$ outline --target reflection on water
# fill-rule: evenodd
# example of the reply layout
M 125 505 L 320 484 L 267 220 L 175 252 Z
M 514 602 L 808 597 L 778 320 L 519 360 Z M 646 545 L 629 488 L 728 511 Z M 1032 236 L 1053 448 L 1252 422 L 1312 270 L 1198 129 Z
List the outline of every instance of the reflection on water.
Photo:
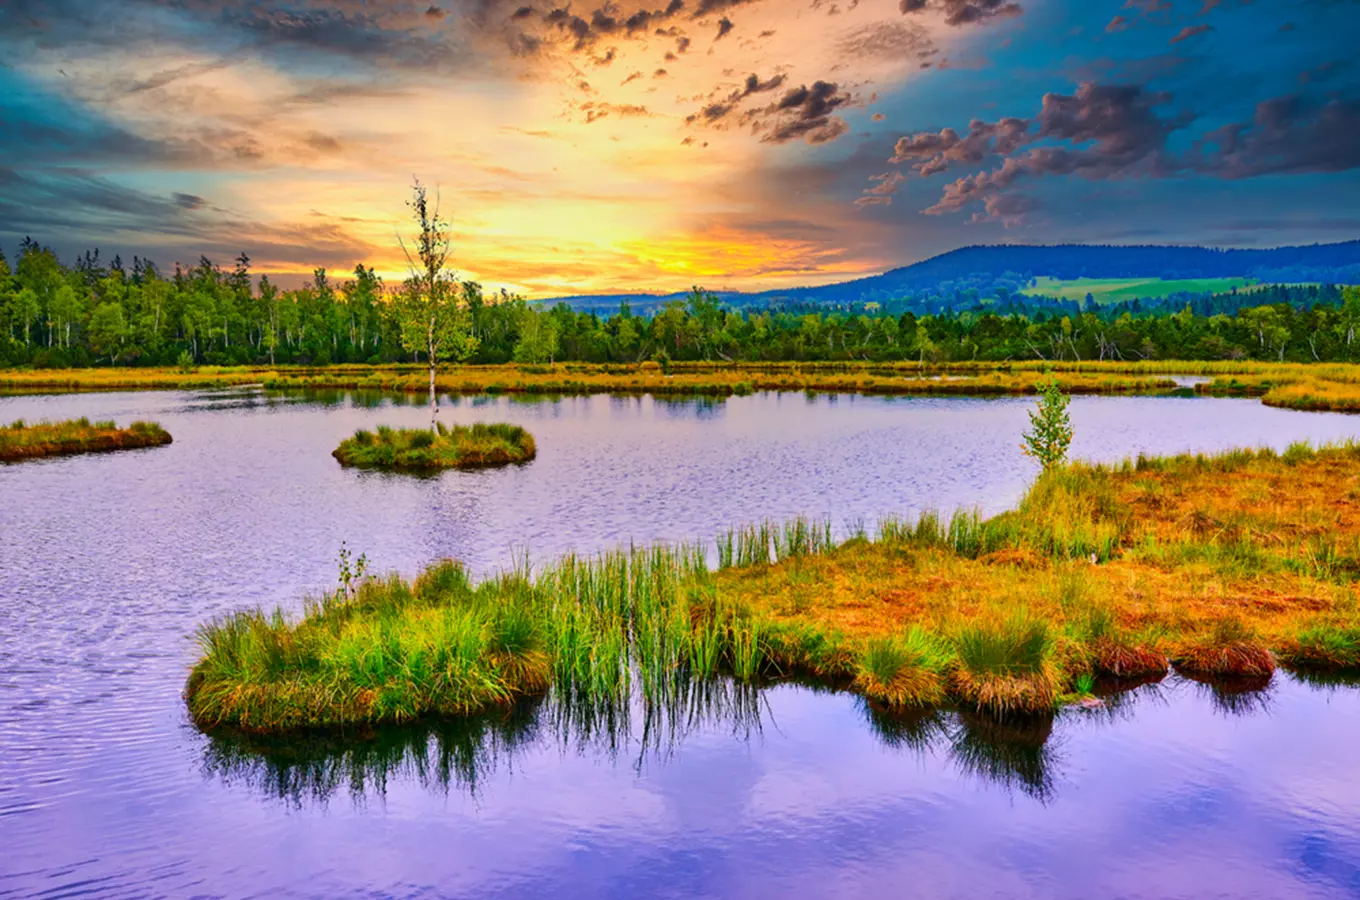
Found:
M 758 686 L 720 679 L 689 681 L 662 702 L 649 702 L 637 693 L 622 703 L 598 702 L 550 691 L 546 696 L 526 699 L 506 709 L 466 718 L 336 732 L 267 737 L 226 730 L 211 734 L 203 748 L 203 772 L 229 786 L 243 785 L 263 796 L 282 800 L 299 809 L 305 804 L 323 805 L 345 792 L 358 807 L 383 798 L 391 782 L 414 783 L 437 794 L 458 791 L 471 795 L 500 772 L 513 771 L 517 759 L 545 746 L 614 766 L 626 761 L 639 776 L 648 766 L 665 765 L 696 732 L 728 732 L 736 742 L 762 741 L 767 726 L 778 730 Z M 858 696 L 854 701 L 874 735 L 889 750 L 948 761 L 960 776 L 1006 792 L 1019 792 L 1044 805 L 1057 800 L 1064 766 L 1063 730 L 1078 723 L 1105 727 L 1130 718 L 1139 703 L 1167 703 L 1160 683 L 1106 685 L 1102 699 L 1064 708 L 1052 714 L 1001 719 L 964 709 L 891 709 Z M 1196 693 L 1208 699 L 1215 711 L 1232 716 L 1267 715 L 1270 708 L 1267 684 L 1196 684 Z M 808 685 L 796 689 L 823 692 L 829 689 Z
M 806 515 L 839 524 L 977 505 L 991 513 L 1013 505 L 1034 471 L 1017 446 L 1033 400 L 779 395 L 683 400 L 640 396 L 448 398 L 440 414 L 446 425 L 508 420 L 534 433 L 540 455 L 528 466 L 420 479 L 342 469 L 330 451 L 357 428 L 427 425 L 423 396 L 235 390 L 0 397 L 0 419 L 158 419 L 176 440 L 157 450 L 49 459 L 0 468 L 0 896 L 56 896 L 819 897 L 1334 897 L 1360 894 L 1360 793 L 1352 749 L 1360 733 L 1360 690 L 1279 675 L 1264 693 L 1171 679 L 1043 720 L 1000 724 L 962 714 L 888 715 L 852 695 L 781 683 L 754 691 L 726 684 L 675 696 L 659 708 L 574 706 L 553 696 L 491 718 L 278 743 L 195 731 L 180 700 L 198 623 L 248 605 L 297 607 L 303 594 L 333 586 L 340 543 L 408 576 L 439 557 L 461 558 L 476 572 L 500 569 L 527 548 L 536 560 L 639 542 L 709 539 L 733 523 Z M 1360 436 L 1360 418 L 1269 409 L 1250 399 L 1074 397 L 1075 455 L 1095 459 Z

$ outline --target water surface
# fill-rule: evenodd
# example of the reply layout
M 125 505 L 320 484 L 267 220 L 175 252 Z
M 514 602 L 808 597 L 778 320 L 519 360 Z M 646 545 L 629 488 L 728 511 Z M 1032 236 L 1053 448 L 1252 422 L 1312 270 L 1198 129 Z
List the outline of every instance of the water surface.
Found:
M 851 696 L 780 685 L 658 738 L 639 714 L 613 735 L 564 734 L 544 708 L 475 733 L 382 733 L 352 744 L 262 748 L 203 738 L 186 721 L 179 697 L 197 623 L 250 603 L 296 605 L 303 592 L 330 587 L 340 544 L 409 575 L 431 560 L 453 555 L 486 572 L 527 549 L 536 558 L 634 540 L 710 538 L 728 524 L 809 513 L 845 525 L 925 508 L 1002 510 L 1015 502 L 1034 470 L 1018 449 L 1031 400 L 777 395 L 677 402 L 600 396 L 543 402 L 462 401 L 442 413 L 445 422 L 514 421 L 535 433 L 540 457 L 525 467 L 417 478 L 341 469 L 328 454 L 354 428 L 425 423 L 428 411 L 373 398 L 276 396 L 241 390 L 0 397 L 0 418 L 155 418 L 175 435 L 169 447 L 0 467 L 0 896 L 194 896 L 696 896 L 1151 897 L 1360 895 L 1360 787 L 1348 749 L 1360 734 L 1360 691 L 1309 687 L 1281 675 L 1266 695 L 1229 699 L 1178 679 L 1138 692 L 1114 713 L 1070 711 L 1036 731 L 1007 733 L 951 715 L 927 727 L 882 721 Z M 1360 434 L 1360 418 L 1269 409 L 1250 399 L 1076 397 L 1074 454 L 1094 458 L 1344 439 Z

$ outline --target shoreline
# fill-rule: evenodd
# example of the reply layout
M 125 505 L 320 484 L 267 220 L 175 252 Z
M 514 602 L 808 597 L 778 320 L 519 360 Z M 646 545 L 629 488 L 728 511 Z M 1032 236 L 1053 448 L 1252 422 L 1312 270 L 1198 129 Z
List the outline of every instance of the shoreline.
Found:
M 666 372 L 656 363 L 527 365 L 513 364 L 443 367 L 436 377 L 436 391 L 446 395 L 565 395 L 742 396 L 761 391 L 793 391 L 874 396 L 1032 396 L 1038 377 L 1052 375 L 1065 393 L 1088 395 L 1160 395 L 1189 391 L 1206 396 L 1255 397 L 1267 406 L 1308 411 L 1360 412 L 1360 364 L 1161 361 L 1113 362 L 1025 362 L 919 364 L 910 362 L 762 363 L 672 363 Z M 166 368 L 104 368 L 69 370 L 0 370 L 0 391 L 18 393 L 58 393 L 133 390 L 227 389 L 254 385 L 267 390 L 350 390 L 421 394 L 429 390 L 427 371 L 413 365 L 323 367 L 203 367 L 190 372 Z M 1176 378 L 1205 378 L 1191 387 Z
M 709 568 L 704 545 L 663 546 L 560 559 L 537 572 L 515 571 L 474 584 L 457 563 L 437 563 L 411 582 L 392 576 L 311 601 L 300 621 L 252 610 L 209 624 L 199 634 L 205 653 L 185 685 L 190 716 L 202 730 L 231 727 L 264 734 L 370 725 L 474 714 L 553 690 L 604 708 L 637 691 L 650 700 L 718 675 L 755 682 L 796 677 L 862 694 L 885 707 L 906 710 L 956 706 L 1000 718 L 1041 714 L 1085 698 L 1110 679 L 1159 680 L 1169 672 L 1245 690 L 1263 687 L 1278 665 L 1305 672 L 1360 670 L 1360 621 L 1354 588 L 1360 565 L 1360 444 L 1344 446 L 1141 459 L 1114 466 L 1074 464 L 1040 479 L 1015 509 L 985 520 L 975 514 L 881 522 L 876 534 L 832 541 L 828 524 L 803 520 L 733 529 L 718 539 L 718 568 Z

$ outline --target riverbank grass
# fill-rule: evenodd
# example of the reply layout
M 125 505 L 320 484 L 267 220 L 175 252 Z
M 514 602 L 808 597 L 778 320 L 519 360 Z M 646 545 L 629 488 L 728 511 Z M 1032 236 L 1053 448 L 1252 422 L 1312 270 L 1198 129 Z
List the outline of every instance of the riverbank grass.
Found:
M 522 427 L 502 423 L 447 427 L 440 422 L 435 429 L 395 429 L 381 425 L 374 432 L 359 430 L 340 444 L 332 454 L 342 465 L 369 468 L 422 471 L 450 468 L 466 469 L 490 467 L 526 462 L 536 457 L 536 445 L 532 436 Z
M 122 430 L 112 421 L 91 422 L 87 417 L 68 421 L 27 423 L 19 419 L 6 426 L 0 426 L 0 462 L 10 462 L 61 455 L 103 452 L 159 446 L 173 442 L 170 434 L 156 423 L 139 421 Z
M 648 699 L 663 699 L 719 675 L 747 682 L 796 676 L 862 692 L 874 704 L 893 709 L 928 709 L 946 704 L 1000 718 L 1050 713 L 1064 702 L 1166 675 L 1171 667 L 1194 679 L 1260 686 L 1279 664 L 1306 671 L 1360 671 L 1360 444 L 1316 450 L 1310 447 L 1134 460 L 1111 466 L 1064 464 L 1043 474 L 1015 510 L 987 519 L 971 513 L 884 521 L 837 544 L 822 521 L 756 525 L 719 536 L 715 570 L 702 546 L 635 548 L 586 559 L 569 556 L 537 571 L 523 569 L 473 585 L 457 565 L 443 562 L 409 584 L 397 578 L 372 580 L 310 605 L 300 620 L 248 610 L 202 630 L 203 659 L 191 674 L 186 697 L 200 727 L 230 726 L 265 731 L 391 721 L 485 709 L 552 689 L 593 710 L 624 702 L 635 687 Z

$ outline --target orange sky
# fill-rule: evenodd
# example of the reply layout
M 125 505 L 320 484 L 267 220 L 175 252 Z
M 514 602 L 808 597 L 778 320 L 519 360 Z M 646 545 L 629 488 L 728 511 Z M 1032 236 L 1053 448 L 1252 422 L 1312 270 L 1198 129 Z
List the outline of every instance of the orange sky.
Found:
M 180 147 L 183 155 L 155 173 L 123 173 L 132 184 L 170 185 L 224 247 L 234 240 L 252 252 L 258 272 L 308 272 L 312 263 L 286 248 L 311 245 L 335 269 L 347 252 L 392 276 L 403 272 L 395 232 L 405 227 L 403 203 L 413 174 L 439 192 L 443 210 L 455 223 L 457 265 L 472 278 L 533 296 L 620 290 L 774 286 L 820 282 L 885 268 L 896 262 L 857 250 L 861 215 L 846 201 L 799 196 L 797 186 L 771 184 L 767 174 L 809 159 L 832 161 L 847 151 L 834 139 L 870 121 L 874 96 L 920 74 L 922 58 L 954 51 L 971 33 L 945 24 L 942 15 L 903 17 L 897 0 L 866 0 L 844 4 L 732 3 L 718 14 L 681 13 L 650 29 L 600 34 L 586 42 L 547 21 L 493 14 L 483 22 L 462 6 L 437 14 L 395 9 L 367 23 L 384 34 L 437 42 L 459 61 L 431 66 L 376 64 L 377 78 L 350 79 L 334 60 L 311 52 L 281 53 L 255 47 L 236 54 L 168 27 L 165 40 L 129 49 L 114 44 L 33 58 L 25 72 L 76 102 L 99 109 L 109 124 L 150 141 Z M 800 134 L 793 116 L 769 108 L 820 80 L 834 87 L 835 105 Z M 193 260 L 202 240 L 196 228 L 168 242 Z M 619 2 L 608 7 L 619 21 L 651 5 Z M 711 122 L 702 114 L 716 102 L 732 109 Z M 540 41 L 527 55 L 512 39 Z M 752 74 L 759 89 L 741 95 Z M 773 133 L 793 121 L 793 135 Z

